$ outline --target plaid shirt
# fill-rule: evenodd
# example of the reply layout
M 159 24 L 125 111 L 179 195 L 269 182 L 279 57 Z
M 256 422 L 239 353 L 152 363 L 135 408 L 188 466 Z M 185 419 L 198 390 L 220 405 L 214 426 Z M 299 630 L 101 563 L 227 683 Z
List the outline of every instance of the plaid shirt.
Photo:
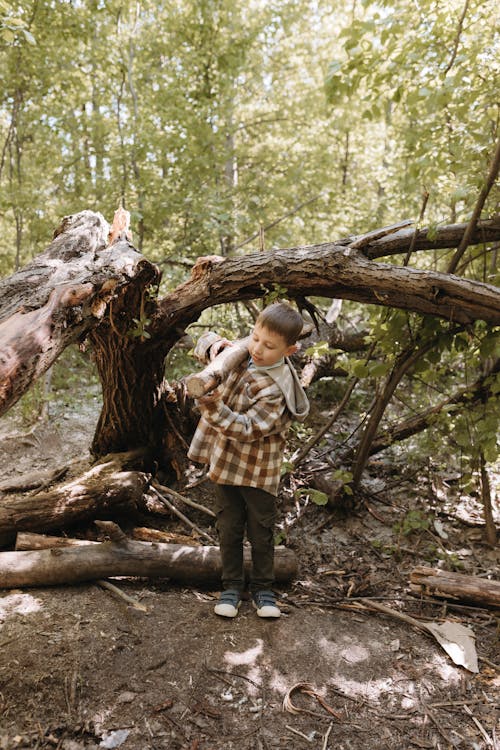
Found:
M 197 401 L 202 415 L 190 447 L 188 455 L 192 460 L 209 465 L 208 477 L 217 484 L 258 487 L 276 496 L 280 479 L 282 459 L 288 429 L 293 419 L 305 419 L 308 411 L 308 402 L 290 363 L 286 360 L 280 367 L 269 370 L 249 368 L 247 359 L 241 365 L 230 373 L 225 382 L 215 391 Z M 297 386 L 300 390 L 296 400 Z M 297 407 L 291 406 L 298 400 Z

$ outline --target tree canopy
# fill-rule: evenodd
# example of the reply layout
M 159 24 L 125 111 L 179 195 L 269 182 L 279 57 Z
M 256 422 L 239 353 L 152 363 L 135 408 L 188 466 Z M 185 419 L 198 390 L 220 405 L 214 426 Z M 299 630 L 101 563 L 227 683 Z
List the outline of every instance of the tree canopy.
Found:
M 424 190 L 428 193 L 425 222 L 435 225 L 469 218 L 498 138 L 498 35 L 493 21 L 498 11 L 493 0 L 454 0 L 324 2 L 191 0 L 153 2 L 121 0 L 3 2 L 0 6 L 1 272 L 8 273 L 38 252 L 62 216 L 88 207 L 110 216 L 121 200 L 131 212 L 137 247 L 154 260 L 169 260 L 169 276 L 179 280 L 178 263 L 205 253 L 225 254 L 257 248 L 260 227 L 264 227 L 266 247 L 316 243 L 367 230 L 405 218 L 418 219 Z M 492 263 L 484 263 L 473 271 L 491 282 Z M 491 215 L 498 205 L 498 191 L 491 192 L 485 214 Z

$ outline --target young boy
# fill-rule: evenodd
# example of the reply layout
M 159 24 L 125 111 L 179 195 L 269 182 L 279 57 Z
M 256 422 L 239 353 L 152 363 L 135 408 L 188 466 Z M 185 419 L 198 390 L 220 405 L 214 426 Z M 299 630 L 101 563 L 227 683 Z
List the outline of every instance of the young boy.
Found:
M 219 388 L 196 400 L 202 415 L 187 455 L 193 460 L 209 465 L 208 477 L 216 484 L 216 523 L 221 551 L 223 590 L 215 607 L 215 613 L 224 617 L 236 617 L 244 587 L 243 544 L 245 529 L 251 546 L 252 572 L 249 585 L 254 604 L 260 617 L 280 617 L 280 611 L 271 588 L 274 581 L 274 527 L 276 516 L 276 499 L 286 435 L 292 420 L 305 420 L 309 410 L 309 403 L 293 367 L 287 358 L 298 349 L 296 342 L 303 326 L 302 316 L 286 303 L 274 303 L 263 310 L 258 317 L 249 339 L 249 358 L 233 371 Z M 198 340 L 194 354 L 203 361 L 211 361 L 228 342 L 210 331 Z

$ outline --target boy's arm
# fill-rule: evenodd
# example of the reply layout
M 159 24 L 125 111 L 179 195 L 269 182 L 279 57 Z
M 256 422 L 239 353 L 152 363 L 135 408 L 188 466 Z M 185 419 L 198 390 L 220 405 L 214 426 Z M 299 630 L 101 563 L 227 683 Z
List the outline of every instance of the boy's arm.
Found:
M 283 394 L 276 389 L 257 399 L 245 413 L 239 413 L 232 410 L 223 402 L 219 391 L 217 390 L 197 400 L 202 415 L 210 425 L 229 439 L 246 442 L 252 442 L 281 431 L 289 424 L 290 419 Z

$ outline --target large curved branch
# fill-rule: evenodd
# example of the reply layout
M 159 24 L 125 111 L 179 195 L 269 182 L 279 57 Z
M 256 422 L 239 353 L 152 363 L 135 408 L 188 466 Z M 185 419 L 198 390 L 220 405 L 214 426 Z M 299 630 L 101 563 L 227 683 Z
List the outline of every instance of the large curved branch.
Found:
M 379 263 L 368 259 L 361 251 L 332 243 L 259 253 L 216 261 L 211 259 L 196 265 L 191 278 L 172 291 L 160 304 L 159 331 L 165 325 L 185 325 L 195 319 L 205 309 L 219 304 L 262 297 L 274 284 L 286 287 L 289 297 L 311 295 L 347 299 L 363 303 L 387 306 L 433 315 L 465 325 L 479 319 L 494 325 L 500 324 L 500 290 L 495 286 L 447 274 Z

